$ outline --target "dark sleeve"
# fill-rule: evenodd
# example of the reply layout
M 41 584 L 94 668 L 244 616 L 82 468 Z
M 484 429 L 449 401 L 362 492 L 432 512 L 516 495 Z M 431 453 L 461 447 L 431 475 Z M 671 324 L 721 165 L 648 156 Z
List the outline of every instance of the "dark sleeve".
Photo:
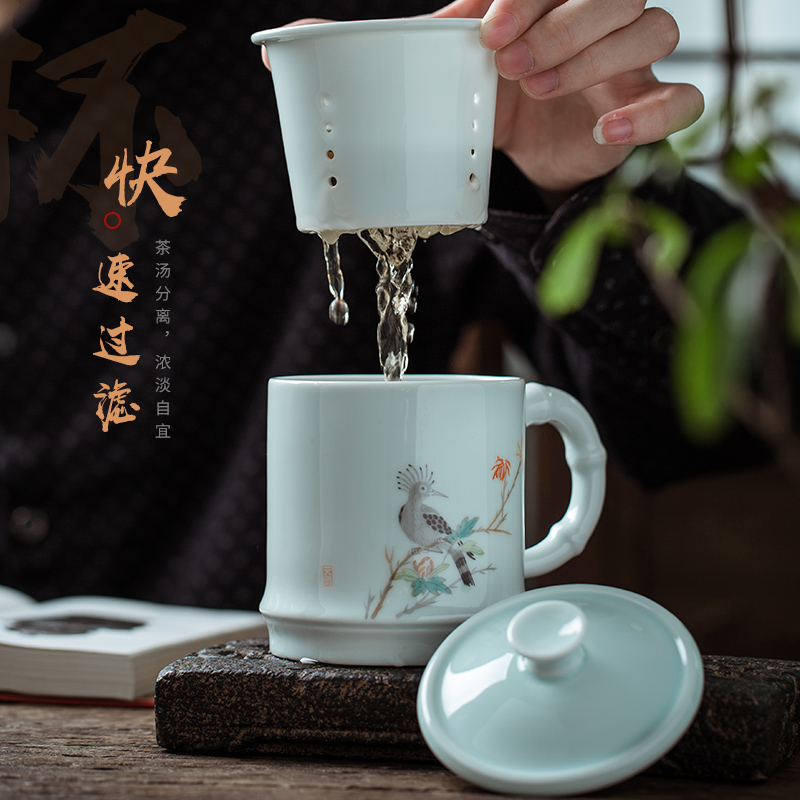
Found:
M 676 415 L 669 369 L 673 344 L 673 325 L 630 249 L 605 248 L 593 290 L 583 309 L 558 319 L 549 319 L 538 311 L 530 340 L 521 343 L 529 354 L 542 382 L 557 386 L 576 395 L 592 414 L 610 456 L 644 486 L 652 488 L 705 473 L 726 471 L 759 465 L 770 459 L 766 446 L 737 427 L 722 440 L 707 446 L 688 440 Z M 536 308 L 536 285 L 548 258 L 562 234 L 579 215 L 599 199 L 605 184 L 598 180 L 584 187 L 550 216 L 534 206 L 533 213 L 493 210 L 483 230 L 496 257 L 515 277 L 523 293 Z M 721 226 L 737 218 L 740 213 L 712 191 L 687 177 L 669 191 L 651 185 L 640 190 L 641 198 L 664 205 L 680 214 L 690 227 L 694 248 Z

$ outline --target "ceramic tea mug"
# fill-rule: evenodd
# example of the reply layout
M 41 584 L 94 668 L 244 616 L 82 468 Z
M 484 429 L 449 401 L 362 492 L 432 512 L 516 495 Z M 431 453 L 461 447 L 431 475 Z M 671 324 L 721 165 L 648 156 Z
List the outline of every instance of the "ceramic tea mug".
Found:
M 477 226 L 486 221 L 496 95 L 498 78 L 491 53 L 480 46 L 478 19 L 388 19 L 315 24 L 262 31 L 251 36 L 253 42 L 267 46 L 298 228 L 302 231 L 354 232 L 361 229 L 406 226 Z
M 290 659 L 309 658 L 331 663 L 370 665 L 424 665 L 448 633 L 478 610 L 524 590 L 524 579 L 551 571 L 582 551 L 599 517 L 605 493 L 605 452 L 590 416 L 577 400 L 560 390 L 510 377 L 456 376 L 408 376 L 400 382 L 371 376 L 303 376 L 271 379 L 268 389 L 267 465 L 267 584 L 261 607 L 268 626 L 272 653 Z M 525 427 L 551 422 L 562 435 L 573 488 L 567 512 L 542 541 L 525 550 L 523 526 Z

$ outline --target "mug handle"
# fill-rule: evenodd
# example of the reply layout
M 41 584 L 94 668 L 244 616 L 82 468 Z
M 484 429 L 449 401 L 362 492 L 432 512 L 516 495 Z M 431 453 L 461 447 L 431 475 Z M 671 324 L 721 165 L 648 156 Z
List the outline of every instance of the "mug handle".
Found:
M 553 524 L 545 538 L 524 551 L 524 576 L 528 578 L 548 573 L 582 552 L 597 523 L 604 501 L 606 477 L 606 453 L 592 419 L 581 403 L 569 394 L 556 388 L 528 382 L 525 387 L 525 426 L 550 423 L 559 431 L 564 443 L 566 460 L 571 473 L 572 487 L 568 508 L 561 520 Z

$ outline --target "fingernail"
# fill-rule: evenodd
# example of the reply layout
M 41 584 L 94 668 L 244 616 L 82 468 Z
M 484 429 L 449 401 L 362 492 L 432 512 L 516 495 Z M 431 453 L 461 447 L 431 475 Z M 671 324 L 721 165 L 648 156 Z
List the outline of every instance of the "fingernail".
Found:
M 615 118 L 602 125 L 597 125 L 593 131 L 593 137 L 598 144 L 620 144 L 628 142 L 633 132 L 633 127 L 631 122 L 625 118 Z
M 510 45 L 497 52 L 495 56 L 496 68 L 500 74 L 509 79 L 517 79 L 528 73 L 533 67 L 533 58 L 527 46 L 521 42 L 515 42 Z
M 490 50 L 498 50 L 509 44 L 517 37 L 518 27 L 515 17 L 509 13 L 503 12 L 482 23 L 480 31 L 480 39 L 483 46 Z
M 558 87 L 559 81 L 558 74 L 555 69 L 549 69 L 540 73 L 530 76 L 524 80 L 524 84 L 527 91 L 534 95 L 539 96 L 545 95 L 554 90 Z

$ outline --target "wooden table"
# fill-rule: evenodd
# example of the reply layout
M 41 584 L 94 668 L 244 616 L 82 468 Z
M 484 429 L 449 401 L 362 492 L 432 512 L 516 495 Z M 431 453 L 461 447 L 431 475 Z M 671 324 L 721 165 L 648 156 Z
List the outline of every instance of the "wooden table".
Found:
M 221 798 L 228 800 L 243 798 L 307 798 L 333 800 L 394 800 L 484 798 L 493 796 L 471 785 L 439 766 L 383 762 L 319 761 L 265 757 L 243 758 L 177 755 L 164 751 L 155 742 L 153 709 L 0 703 L 0 798 L 112 798 L 116 800 L 135 798 Z M 800 755 L 785 763 L 766 783 L 739 785 L 640 776 L 614 788 L 590 795 L 594 798 L 650 798 L 657 800 L 696 798 L 795 800 L 800 796 Z

